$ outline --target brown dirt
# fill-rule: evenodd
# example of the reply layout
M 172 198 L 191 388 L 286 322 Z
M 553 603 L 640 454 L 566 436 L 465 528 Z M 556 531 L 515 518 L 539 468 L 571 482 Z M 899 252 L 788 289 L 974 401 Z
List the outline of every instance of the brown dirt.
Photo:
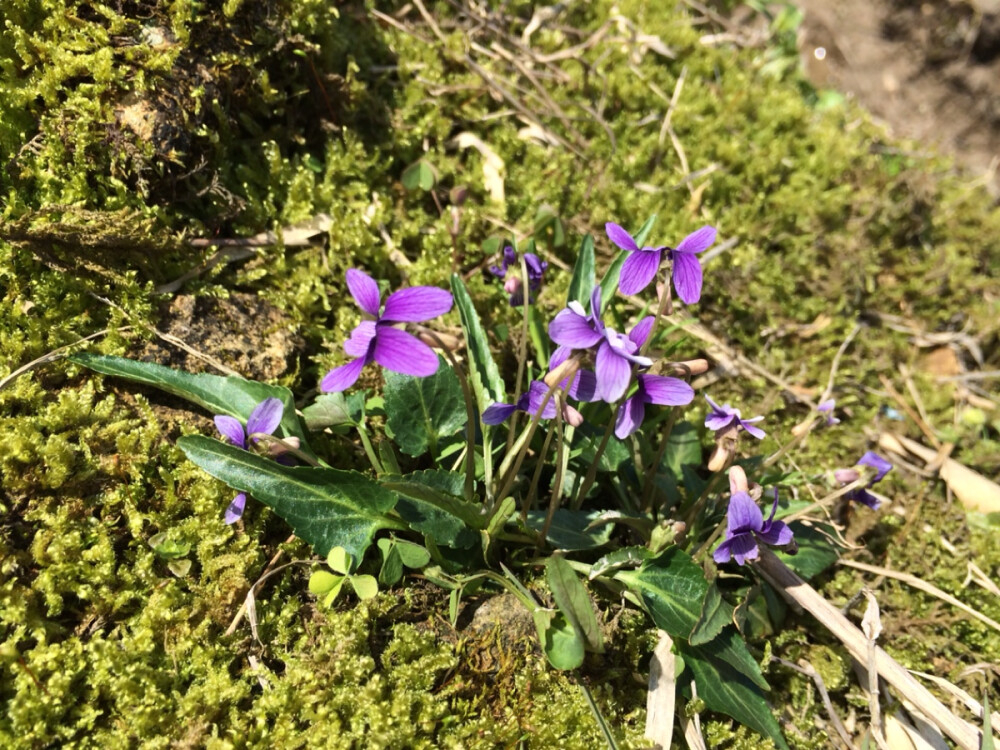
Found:
M 799 33 L 799 50 L 807 75 L 817 87 L 837 89 L 853 96 L 898 136 L 915 139 L 953 156 L 975 181 L 978 177 L 994 196 L 1000 198 L 1000 181 L 996 172 L 1000 158 L 1000 0 L 841 0 L 835 4 L 824 0 L 795 0 L 805 17 Z

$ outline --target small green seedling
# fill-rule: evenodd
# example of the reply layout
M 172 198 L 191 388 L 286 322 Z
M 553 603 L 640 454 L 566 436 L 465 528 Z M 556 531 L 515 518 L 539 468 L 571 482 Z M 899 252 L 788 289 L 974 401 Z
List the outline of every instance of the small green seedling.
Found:
M 361 601 L 373 598 L 378 592 L 378 584 L 374 576 L 364 574 L 352 575 L 353 557 L 341 547 L 333 547 L 327 557 L 327 564 L 336 573 L 331 573 L 325 570 L 314 571 L 310 577 L 309 584 L 309 591 L 319 597 L 323 597 L 323 605 L 329 607 L 335 601 L 345 582 L 349 582 L 355 593 Z

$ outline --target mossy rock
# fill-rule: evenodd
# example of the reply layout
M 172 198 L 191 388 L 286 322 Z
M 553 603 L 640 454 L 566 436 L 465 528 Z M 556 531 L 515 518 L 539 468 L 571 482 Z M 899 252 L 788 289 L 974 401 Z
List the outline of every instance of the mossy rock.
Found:
M 512 227 L 530 232 L 540 205 L 551 206 L 569 238 L 538 237 L 555 266 L 571 264 L 580 235 L 592 231 L 605 261 L 612 252 L 600 229 L 610 219 L 632 229 L 657 212 L 656 237 L 669 244 L 704 222 L 717 226 L 729 249 L 706 264 L 706 295 L 696 314 L 717 334 L 807 393 L 822 389 L 833 353 L 857 321 L 864 327 L 841 364 L 837 393 L 847 425 L 814 436 L 797 456 L 811 475 L 857 457 L 866 445 L 862 428 L 879 420 L 878 374 L 918 360 L 905 330 L 975 333 L 987 369 L 999 366 L 1000 300 L 988 293 L 1000 260 L 1000 213 L 941 161 L 904 156 L 852 105 L 818 111 L 793 74 L 772 77 L 762 51 L 705 46 L 687 10 L 628 2 L 575 5 L 532 33 L 534 81 L 503 57 L 479 54 L 493 42 L 516 51 L 531 10 L 518 5 L 509 36 L 488 24 L 474 28 L 447 3 L 431 4 L 432 27 L 409 4 L 379 11 L 322 1 L 132 2 L 109 6 L 65 0 L 16 0 L 7 3 L 0 45 L 0 180 L 4 198 L 0 245 L 0 375 L 89 335 L 96 351 L 139 356 L 158 329 L 184 335 L 156 287 L 202 266 L 215 249 L 190 244 L 191 237 L 240 238 L 329 214 L 324 246 L 260 248 L 254 258 L 205 270 L 184 289 L 209 310 L 211 298 L 259 296 L 283 312 L 280 327 L 296 340 L 282 380 L 304 396 L 342 355 L 338 346 L 358 315 L 343 292 L 343 270 L 359 265 L 395 282 L 442 283 L 453 269 L 465 274 L 490 331 L 511 322 L 503 293 L 483 278 L 483 241 Z M 412 587 L 321 612 L 306 592 L 304 567 L 294 565 L 256 590 L 257 641 L 245 625 L 224 635 L 247 590 L 280 547 L 290 559 L 310 554 L 266 508 L 251 508 L 239 529 L 220 520 L 230 492 L 185 462 L 170 437 L 207 427 L 205 416 L 179 413 L 177 403 L 59 364 L 43 363 L 0 389 L 0 745 L 15 747 L 496 747 L 596 747 L 603 741 L 578 687 L 529 650 L 512 650 L 500 673 L 476 674 L 476 652 L 489 644 L 436 626 L 447 606 Z M 990 572 L 1000 563 L 987 531 L 970 531 L 963 514 L 928 510 L 919 518 L 882 521 L 865 537 L 876 553 L 908 540 L 897 562 L 1000 620 L 997 603 L 977 590 L 961 590 L 965 555 Z M 899 587 L 882 606 L 912 612 L 921 635 L 889 644 L 901 659 L 929 671 L 955 672 L 974 661 L 1000 661 L 996 634 L 963 619 L 934 626 L 935 602 Z M 620 631 L 609 681 L 583 673 L 625 747 L 642 747 L 644 673 L 652 642 L 639 617 Z M 803 408 L 762 380 L 743 378 L 720 384 L 751 411 L 768 411 L 773 436 L 804 418 Z M 821 710 L 792 675 L 772 675 L 778 711 L 802 730 L 789 741 L 807 748 L 808 726 Z M 996 424 L 955 426 L 957 454 L 986 473 L 1000 466 Z M 809 626 L 788 623 L 777 648 L 833 648 Z M 495 201 L 497 173 L 485 169 L 490 156 L 455 140 L 471 131 L 503 161 L 504 202 Z M 403 187 L 403 171 L 420 158 L 435 169 L 434 193 Z M 182 578 L 148 541 L 160 532 L 194 564 Z M 918 374 L 931 417 L 943 424 L 952 400 Z M 720 720 L 708 730 L 720 748 L 760 742 Z M 827 595 L 843 604 L 860 585 L 843 569 L 825 583 Z M 565 278 L 540 295 L 542 309 L 559 306 Z M 682 73 L 684 79 L 667 134 L 662 125 Z M 343 441 L 333 448 L 344 462 L 359 458 Z M 959 550 L 959 562 L 940 551 L 943 535 Z M 934 641 L 944 662 L 929 664 L 926 643 Z M 913 487 L 893 477 L 890 494 Z

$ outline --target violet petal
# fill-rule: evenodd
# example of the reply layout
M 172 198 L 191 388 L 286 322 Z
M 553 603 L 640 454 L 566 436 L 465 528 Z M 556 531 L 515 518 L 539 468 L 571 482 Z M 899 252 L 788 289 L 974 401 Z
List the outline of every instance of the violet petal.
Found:
M 581 316 L 570 308 L 566 308 L 558 313 L 549 325 L 549 336 L 557 344 L 574 349 L 588 349 L 602 340 L 602 334 L 596 330 L 588 319 Z
M 357 380 L 363 368 L 367 361 L 367 358 L 358 358 L 346 364 L 336 368 L 327 373 L 321 382 L 320 387 L 321 392 L 341 392 L 352 386 Z
M 763 525 L 763 515 L 758 505 L 747 492 L 736 492 L 731 495 L 728 510 L 728 523 L 727 527 L 730 534 L 736 534 L 749 531 L 760 531 Z
M 774 521 L 770 526 L 767 531 L 759 532 L 759 538 L 765 543 L 771 545 L 781 546 L 789 544 L 793 540 L 794 534 L 790 527 L 784 521 Z
M 380 305 L 380 296 L 377 283 L 368 275 L 360 270 L 351 268 L 347 271 L 346 278 L 349 291 L 362 310 L 372 316 L 378 316 Z
M 227 508 L 224 515 L 224 523 L 231 525 L 240 519 L 244 511 L 247 497 L 246 494 L 241 492 L 236 495 Z
M 731 541 L 731 550 L 733 557 L 739 565 L 743 565 L 748 560 L 754 560 L 759 558 L 759 548 L 756 540 L 753 534 L 748 533 L 736 536 Z
M 351 357 L 364 357 L 368 355 L 371 342 L 375 339 L 377 332 L 377 327 L 375 321 L 367 320 L 362 322 L 352 330 L 350 336 L 343 344 L 344 351 Z
M 684 238 L 675 249 L 677 253 L 700 253 L 709 247 L 715 242 L 717 232 L 715 228 L 711 226 L 704 226 Z
M 607 222 L 605 226 L 606 234 L 613 243 L 623 250 L 630 251 L 638 251 L 639 249 L 637 244 L 631 235 L 623 228 L 619 225 L 613 222 Z
M 214 421 L 217 428 L 226 440 L 237 447 L 246 448 L 246 435 L 242 424 L 236 419 L 227 415 L 215 415 Z
M 630 254 L 621 267 L 619 290 L 624 295 L 634 295 L 646 288 L 655 277 L 662 260 L 662 252 L 658 250 L 641 250 Z
M 482 413 L 482 420 L 485 425 L 499 425 L 508 419 L 516 410 L 516 405 L 499 402 L 491 405 Z
M 631 372 L 631 364 L 627 359 L 618 355 L 606 340 L 600 343 L 597 353 L 595 365 L 598 393 L 605 402 L 612 403 L 620 399 L 625 393 L 628 388 Z
M 421 377 L 430 376 L 437 371 L 439 362 L 438 357 L 430 347 L 404 331 L 386 326 L 380 326 L 373 351 L 373 359 L 387 369 L 403 374 Z
M 691 403 L 694 397 L 694 390 L 689 384 L 678 378 L 645 374 L 640 374 L 638 377 L 646 402 L 662 405 L 685 405 Z
M 739 419 L 739 423 L 749 434 L 758 439 L 763 439 L 766 435 L 765 431 L 755 426 L 754 423 L 762 420 L 764 417 L 755 417 L 748 420 Z
M 247 422 L 247 431 L 248 435 L 256 433 L 273 434 L 280 424 L 282 419 L 284 406 L 281 400 L 275 397 L 269 397 L 260 403 L 252 410 Z
M 623 439 L 634 433 L 641 425 L 645 415 L 645 406 L 640 394 L 637 393 L 625 401 L 623 405 L 619 410 L 616 421 L 615 434 L 617 438 Z
M 637 348 L 641 348 L 646 342 L 652 329 L 655 320 L 655 316 L 647 316 L 638 322 L 628 333 L 628 338 L 636 344 Z
M 425 321 L 446 313 L 451 309 L 453 302 L 452 294 L 446 290 L 435 287 L 425 286 L 418 286 L 398 290 L 389 295 L 380 320 L 398 322 L 416 322 Z
M 702 270 L 699 260 L 692 254 L 682 253 L 674 251 L 673 256 L 673 268 L 672 272 L 673 280 L 678 296 L 685 304 L 695 304 L 700 300 L 702 285 Z
M 867 451 L 856 464 L 863 465 L 875 468 L 877 472 L 875 476 L 872 480 L 873 483 L 880 481 L 893 467 L 891 463 L 872 451 Z

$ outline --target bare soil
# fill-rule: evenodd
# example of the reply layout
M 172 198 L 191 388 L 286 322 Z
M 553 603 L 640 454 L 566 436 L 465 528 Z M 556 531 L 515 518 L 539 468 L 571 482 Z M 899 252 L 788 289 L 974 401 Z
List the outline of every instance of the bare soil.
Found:
M 799 33 L 799 50 L 807 74 L 816 87 L 837 89 L 853 96 L 898 136 L 917 140 L 952 156 L 973 179 L 980 178 L 996 199 L 1000 197 L 1000 180 L 997 173 L 1000 162 L 1000 0 L 838 0 L 795 0 L 805 17 Z

